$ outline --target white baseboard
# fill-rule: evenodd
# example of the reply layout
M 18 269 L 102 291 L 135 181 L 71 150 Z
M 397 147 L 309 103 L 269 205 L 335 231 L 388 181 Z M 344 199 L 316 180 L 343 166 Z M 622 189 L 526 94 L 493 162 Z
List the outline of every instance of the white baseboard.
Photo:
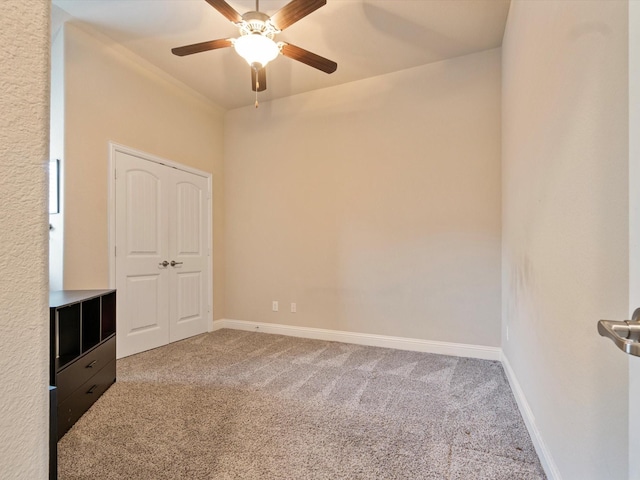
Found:
M 500 361 L 502 356 L 500 347 L 491 347 L 476 345 L 452 343 L 381 335 L 350 332 L 297 326 L 225 319 L 214 321 L 211 331 L 227 328 L 236 330 L 253 331 L 329 341 L 414 351 L 456 356 Z
M 534 415 L 527 401 L 524 393 L 507 358 L 503 352 L 501 360 L 513 393 L 539 458 L 543 468 L 549 480 L 562 480 L 557 467 L 536 425 Z

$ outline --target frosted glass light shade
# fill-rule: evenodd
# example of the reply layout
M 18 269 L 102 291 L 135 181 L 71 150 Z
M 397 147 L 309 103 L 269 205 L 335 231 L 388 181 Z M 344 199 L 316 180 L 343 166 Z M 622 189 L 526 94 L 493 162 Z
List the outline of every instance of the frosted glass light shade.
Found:
M 269 38 L 260 34 L 248 34 L 237 38 L 234 42 L 234 47 L 237 53 L 246 60 L 249 65 L 252 66 L 257 63 L 264 67 L 272 60 L 276 58 L 279 53 L 279 49 L 276 43 Z

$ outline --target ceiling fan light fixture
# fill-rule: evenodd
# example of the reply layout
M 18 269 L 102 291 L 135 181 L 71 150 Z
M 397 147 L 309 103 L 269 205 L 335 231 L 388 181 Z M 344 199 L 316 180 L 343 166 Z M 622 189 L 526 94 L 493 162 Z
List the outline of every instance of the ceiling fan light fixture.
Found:
M 253 67 L 258 64 L 263 68 L 271 61 L 277 57 L 280 52 L 278 45 L 271 39 L 259 33 L 243 35 L 235 40 L 233 44 L 236 51 L 249 65 Z
M 239 56 L 243 57 L 251 68 L 252 89 L 257 93 L 266 90 L 266 65 L 280 54 L 293 60 L 298 61 L 328 74 L 335 72 L 337 68 L 337 63 L 306 50 L 286 42 L 275 42 L 274 39 L 280 32 L 326 4 L 328 0 L 291 0 L 271 16 L 259 11 L 259 0 L 255 0 L 256 4 L 255 11 L 250 11 L 241 15 L 225 0 L 204 0 L 230 21 L 233 25 L 239 29 L 240 38 L 225 38 L 172 48 L 170 52 L 180 57 L 202 52 L 230 47 L 234 47 Z

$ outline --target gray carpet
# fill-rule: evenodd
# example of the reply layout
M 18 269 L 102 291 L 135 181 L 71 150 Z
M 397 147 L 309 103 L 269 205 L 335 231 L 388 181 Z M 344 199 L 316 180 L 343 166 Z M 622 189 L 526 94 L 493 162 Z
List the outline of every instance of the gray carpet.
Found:
M 59 442 L 59 479 L 96 479 L 446 479 L 537 480 L 545 477 L 499 362 L 462 358 L 222 329 L 117 361 L 118 380 Z

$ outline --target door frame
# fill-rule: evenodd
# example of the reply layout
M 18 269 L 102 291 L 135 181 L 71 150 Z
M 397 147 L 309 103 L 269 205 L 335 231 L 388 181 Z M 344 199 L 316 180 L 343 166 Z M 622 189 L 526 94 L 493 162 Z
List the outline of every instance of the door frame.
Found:
M 640 47 L 637 43 L 640 39 L 640 3 L 628 1 L 628 8 L 628 61 L 628 87 L 629 123 L 628 127 L 629 139 L 629 319 L 635 308 L 640 307 L 640 190 L 637 185 L 640 177 L 640 139 L 635 133 L 640 127 L 640 87 L 637 82 L 640 78 Z M 629 401 L 628 406 L 628 429 L 629 452 L 628 457 L 629 479 L 640 480 L 640 465 L 637 461 L 637 453 L 640 448 L 640 410 L 637 405 L 640 398 L 640 357 L 628 356 L 629 367 L 628 390 Z
M 137 157 L 143 160 L 163 165 L 202 177 L 207 180 L 207 271 L 208 286 L 207 303 L 208 307 L 207 316 L 207 331 L 211 332 L 213 328 L 213 228 L 212 184 L 213 174 L 200 170 L 138 150 L 110 141 L 109 146 L 108 173 L 108 218 L 109 288 L 116 289 L 116 189 L 116 154 L 119 152 Z

